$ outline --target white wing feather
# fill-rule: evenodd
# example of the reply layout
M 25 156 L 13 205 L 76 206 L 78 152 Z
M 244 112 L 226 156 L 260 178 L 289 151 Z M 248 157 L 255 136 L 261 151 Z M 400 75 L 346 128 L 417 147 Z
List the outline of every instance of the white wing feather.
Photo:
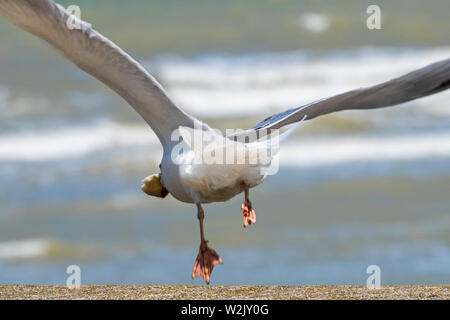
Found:
M 193 126 L 193 118 L 181 110 L 171 101 L 162 87 L 142 66 L 114 43 L 93 29 L 89 23 L 80 20 L 80 28 L 68 28 L 68 20 L 74 18 L 63 7 L 50 0 L 0 0 L 0 14 L 12 23 L 42 39 L 57 52 L 91 75 L 100 80 L 119 94 L 140 114 L 156 133 L 163 145 L 170 142 L 170 135 L 179 125 L 188 126 Z

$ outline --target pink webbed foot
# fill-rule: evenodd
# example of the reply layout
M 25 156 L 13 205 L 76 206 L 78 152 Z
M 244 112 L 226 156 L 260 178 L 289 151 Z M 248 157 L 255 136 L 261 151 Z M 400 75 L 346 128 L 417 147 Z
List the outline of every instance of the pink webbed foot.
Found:
M 224 263 L 221 258 L 214 249 L 207 246 L 207 241 L 203 241 L 200 246 L 198 255 L 195 262 L 192 273 L 192 279 L 198 276 L 202 276 L 206 283 L 209 284 L 211 274 L 215 265 Z
M 251 205 L 251 203 L 247 202 L 243 202 L 241 208 L 243 211 L 243 224 L 244 228 L 251 224 L 254 224 L 256 221 L 255 211 L 253 209 Z

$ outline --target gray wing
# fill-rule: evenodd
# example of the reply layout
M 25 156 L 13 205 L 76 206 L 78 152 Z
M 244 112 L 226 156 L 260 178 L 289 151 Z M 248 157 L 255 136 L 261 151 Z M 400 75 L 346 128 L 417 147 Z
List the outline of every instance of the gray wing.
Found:
M 318 116 L 327 114 L 338 111 L 349 109 L 370 109 L 386 107 L 395 105 L 422 97 L 434 94 L 450 88 L 450 59 L 446 59 L 432 64 L 420 69 L 411 72 L 398 78 L 370 87 L 358 89 L 334 96 L 316 101 L 306 105 L 288 110 L 271 116 L 265 119 L 252 128 L 253 130 L 264 129 L 276 129 L 301 120 L 307 114 L 307 121 Z
M 144 119 L 153 129 L 164 146 L 165 142 L 169 141 L 172 131 L 182 125 L 192 127 L 194 119 L 180 109 L 171 101 L 162 87 L 143 67 L 125 52 L 111 41 L 93 29 L 90 24 L 80 20 L 79 28 L 69 28 L 67 22 L 73 18 L 63 7 L 50 0 L 0 0 L 0 14 L 12 23 L 26 31 L 31 33 L 45 41 L 57 52 L 85 71 L 101 81 L 122 96 Z

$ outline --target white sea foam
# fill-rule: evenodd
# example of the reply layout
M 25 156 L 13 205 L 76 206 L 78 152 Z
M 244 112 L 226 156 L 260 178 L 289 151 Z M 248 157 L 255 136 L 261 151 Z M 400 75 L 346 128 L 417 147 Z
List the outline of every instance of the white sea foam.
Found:
M 149 68 L 165 86 L 171 96 L 180 107 L 200 118 L 215 118 L 249 116 L 255 116 L 255 123 L 271 114 L 360 87 L 372 85 L 401 75 L 410 71 L 450 56 L 450 46 L 424 49 L 400 48 L 365 48 L 354 51 L 340 50 L 317 54 L 303 50 L 287 52 L 237 55 L 210 54 L 194 58 L 184 58 L 167 56 L 148 63 Z M 391 116 L 379 116 L 372 112 L 369 118 L 365 113 L 346 113 L 344 116 L 371 122 L 390 124 L 405 116 L 413 115 L 421 120 L 421 116 L 450 116 L 450 91 L 408 103 L 408 108 L 390 108 L 382 111 Z M 21 118 L 40 116 L 38 120 L 46 115 L 55 113 L 55 103 L 61 104 L 61 101 L 48 101 L 46 97 L 18 93 L 8 94 L 8 89 L 0 89 L 0 110 L 6 116 L 17 116 L 16 122 L 21 123 Z M 93 115 L 102 116 L 106 109 L 95 108 L 96 105 L 104 105 L 107 100 L 103 94 L 96 92 L 92 93 L 76 90 L 63 97 L 80 109 Z M 70 120 L 70 111 L 58 114 L 66 120 Z M 111 107 L 111 112 L 117 112 Z
M 309 13 L 304 13 L 299 16 L 298 21 L 299 25 L 304 28 L 311 32 L 316 33 L 324 32 L 325 31 L 329 28 L 331 23 L 330 20 L 329 16 L 324 14 L 308 12 Z
M 40 239 L 24 239 L 26 240 L 14 241 L 0 243 L 0 259 L 18 259 L 33 258 L 41 256 L 47 253 L 49 248 L 49 244 L 45 241 Z
M 212 54 L 191 58 L 183 58 L 175 56 L 165 56 L 147 63 L 149 69 L 163 83 L 173 100 L 182 108 L 200 118 L 214 118 L 248 116 L 254 115 L 258 120 L 271 114 L 350 90 L 379 83 L 401 75 L 418 68 L 450 56 L 450 46 L 424 49 L 402 48 L 364 48 L 357 50 L 337 50 L 326 52 L 311 52 L 304 50 L 286 52 L 232 55 Z M 94 108 L 99 105 L 104 106 L 108 101 L 103 92 L 88 92 L 76 88 L 62 97 L 63 101 L 54 100 L 49 101 L 46 97 L 0 88 L 0 110 L 4 116 L 15 117 L 39 116 L 44 118 L 46 114 L 55 114 L 55 103 L 59 105 L 70 102 L 84 112 L 97 115 L 107 109 Z M 402 108 L 401 114 L 434 115 L 450 115 L 450 91 L 408 104 L 408 108 Z M 59 111 L 59 115 L 68 120 L 71 114 Z M 391 118 L 385 117 L 386 122 L 390 122 Z
M 146 145 L 150 147 L 159 141 L 149 127 L 145 125 L 133 126 L 125 126 L 110 122 L 104 122 L 89 126 L 79 127 L 60 130 L 53 130 L 12 134 L 8 134 L 0 136 L 0 160 L 21 161 L 38 161 L 55 160 L 83 156 L 92 153 L 113 148 Z
M 355 52 L 339 51 L 315 56 L 304 51 L 247 55 L 211 55 L 195 58 L 165 57 L 151 64 L 156 67 L 158 75 L 180 106 L 201 119 L 206 117 L 211 118 L 236 117 L 246 115 L 255 117 L 255 123 L 272 113 L 351 89 L 377 83 L 400 75 L 417 68 L 450 56 L 450 47 L 427 49 L 361 49 Z M 412 158 L 447 155 L 449 139 L 446 132 L 416 135 L 405 121 L 417 116 L 422 129 L 427 126 L 420 116 L 427 115 L 432 117 L 433 130 L 436 124 L 445 129 L 450 120 L 450 91 L 409 103 L 408 108 L 390 108 L 377 112 L 371 112 L 369 117 L 367 112 L 347 112 L 344 116 L 357 118 L 375 123 L 387 123 L 393 130 L 400 123 L 414 134 L 386 137 L 381 129 L 379 136 L 365 136 L 363 130 L 350 137 L 330 136 L 312 140 L 305 137 L 296 141 L 289 158 L 283 162 L 304 166 L 342 162 L 358 159 L 385 159 Z M 131 126 L 107 121 L 78 127 L 22 132 L 8 132 L 0 135 L 0 161 L 44 161 L 78 157 L 115 148 L 135 146 L 147 146 L 150 153 L 161 148 L 153 132 L 144 122 Z M 8 94 L 7 90 L 0 90 L 0 101 L 7 100 Z
M 211 117 L 234 116 L 256 114 L 265 114 L 304 104 L 318 99 L 361 87 L 376 84 L 401 75 L 436 61 L 450 57 L 450 46 L 441 48 L 419 49 L 366 48 L 355 51 L 335 51 L 325 54 L 314 54 L 302 51 L 248 55 L 210 55 L 192 59 L 184 59 L 173 57 L 162 58 L 157 64 L 158 76 L 166 86 L 176 102 L 188 111 L 198 116 Z M 432 108 L 423 108 L 418 111 L 426 113 L 430 110 L 435 113 L 440 110 L 448 115 L 450 93 L 443 93 L 432 100 Z
M 357 161 L 375 161 L 414 160 L 423 158 L 444 157 L 450 157 L 450 131 L 390 134 L 365 134 L 357 133 L 350 135 L 316 136 L 298 136 L 289 140 L 281 146 L 281 165 L 304 167 L 326 166 Z M 114 123 L 102 123 L 88 127 L 73 128 L 64 130 L 0 136 L 0 160 L 19 161 L 36 161 L 63 160 L 69 158 L 80 157 L 99 152 L 108 152 L 120 148 L 134 147 L 145 148 L 148 157 L 155 157 L 155 161 L 160 160 L 160 143 L 150 129 L 144 125 L 135 127 L 125 126 Z
M 443 132 L 441 133 L 430 133 L 391 135 L 364 135 L 341 137 L 329 137 L 309 139 L 299 139 L 295 141 L 291 141 L 281 146 L 280 157 L 280 165 L 302 167 L 312 167 L 329 166 L 338 164 L 369 161 L 374 162 L 399 161 L 409 161 L 428 158 L 445 157 L 450 157 L 450 132 Z

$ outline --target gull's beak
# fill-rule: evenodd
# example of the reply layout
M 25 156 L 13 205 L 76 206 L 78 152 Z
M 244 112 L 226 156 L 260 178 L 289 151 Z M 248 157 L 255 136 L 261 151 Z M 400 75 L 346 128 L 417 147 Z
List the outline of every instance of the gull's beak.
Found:
M 161 174 L 152 174 L 144 179 L 143 182 L 142 180 L 143 184 L 141 187 L 142 191 L 151 196 L 159 197 L 161 198 L 165 198 L 168 194 L 169 193 L 167 189 L 161 184 L 160 175 Z

